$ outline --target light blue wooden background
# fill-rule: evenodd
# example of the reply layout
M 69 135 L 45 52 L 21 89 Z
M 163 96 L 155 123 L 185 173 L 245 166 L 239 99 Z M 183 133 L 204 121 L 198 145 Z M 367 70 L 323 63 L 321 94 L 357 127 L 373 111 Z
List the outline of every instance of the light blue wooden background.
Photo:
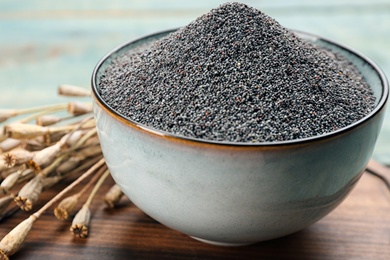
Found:
M 64 83 L 78 85 L 89 88 L 91 72 L 99 59 L 116 46 L 135 37 L 161 30 L 185 25 L 197 17 L 225 1 L 201 0 L 190 1 L 124 0 L 68 0 L 64 1 L 42 0 L 0 0 L 0 108 L 21 108 L 66 101 L 66 99 L 56 95 L 57 85 Z M 253 1 L 242 1 L 261 10 L 276 19 L 284 26 L 313 33 L 341 42 L 358 50 L 372 59 L 385 71 L 386 75 L 390 76 L 390 0 L 329 0 L 325 1 L 305 0 L 288 1 L 278 0 Z M 382 131 L 376 147 L 374 157 L 382 162 L 390 164 L 390 111 L 388 111 Z

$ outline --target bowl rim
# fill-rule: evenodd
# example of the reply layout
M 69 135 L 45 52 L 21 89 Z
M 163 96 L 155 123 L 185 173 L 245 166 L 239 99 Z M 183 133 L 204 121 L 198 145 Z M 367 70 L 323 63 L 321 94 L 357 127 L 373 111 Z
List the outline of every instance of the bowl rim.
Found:
M 297 30 L 290 30 L 296 35 L 316 40 L 320 40 L 336 46 L 355 55 L 371 66 L 373 70 L 377 73 L 381 81 L 382 93 L 379 101 L 372 111 L 359 120 L 349 125 L 331 132 L 319 135 L 304 138 L 280 141 L 266 142 L 244 142 L 222 141 L 210 140 L 185 136 L 164 131 L 137 122 L 127 117 L 120 114 L 109 106 L 99 95 L 97 83 L 97 77 L 99 70 L 106 60 L 119 51 L 127 46 L 143 39 L 161 34 L 166 34 L 174 32 L 181 28 L 179 27 L 159 31 L 147 34 L 141 36 L 123 43 L 110 51 L 99 60 L 94 69 L 91 77 L 92 95 L 101 106 L 129 125 L 142 130 L 150 134 L 165 137 L 179 141 L 187 141 L 199 144 L 204 144 L 239 147 L 271 147 L 286 146 L 309 143 L 317 141 L 321 141 L 335 137 L 350 131 L 362 125 L 368 121 L 381 111 L 385 107 L 389 93 L 389 84 L 385 74 L 379 66 L 372 60 L 360 52 L 348 46 L 333 40 L 318 36 L 314 34 Z

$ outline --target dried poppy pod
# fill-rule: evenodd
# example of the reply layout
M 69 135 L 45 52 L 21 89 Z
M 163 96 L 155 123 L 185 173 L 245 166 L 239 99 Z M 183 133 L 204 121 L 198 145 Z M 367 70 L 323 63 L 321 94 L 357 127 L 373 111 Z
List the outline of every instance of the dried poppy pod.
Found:
M 91 215 L 90 210 L 88 205 L 84 204 L 77 214 L 75 216 L 72 222 L 72 227 L 71 225 L 70 232 L 72 233 L 77 237 L 84 238 L 88 236 L 88 229 Z
M 58 94 L 64 96 L 76 96 L 80 97 L 85 96 L 90 96 L 91 94 L 91 92 L 83 88 L 77 86 L 64 84 L 58 87 Z
M 5 162 L 2 160 L 0 160 L 0 179 L 4 179 L 11 174 L 19 170 L 25 170 L 26 166 L 24 165 L 18 165 L 11 168 L 9 168 L 5 167 Z M 1 170 L 3 161 L 4 165 L 5 168 Z
M 71 130 L 72 129 L 68 129 L 60 130 L 54 129 L 57 131 L 50 131 L 43 136 L 44 143 L 49 146 L 49 145 L 58 141 L 62 139 L 61 138 L 68 134 Z
M 32 159 L 28 161 L 28 166 L 29 164 L 30 169 L 37 173 L 41 172 L 43 168 L 51 163 L 57 156 L 60 152 L 62 147 L 61 143 L 57 143 L 44 149 L 36 153 Z
M 24 170 L 19 170 L 12 173 L 9 175 L 1 182 L 0 187 L 0 193 L 4 195 L 8 194 L 10 189 L 14 188 L 13 187 L 16 183 L 21 175 L 23 171 Z
M 87 129 L 96 127 L 96 123 L 94 119 L 93 120 L 93 116 L 91 116 L 91 118 L 87 121 L 83 123 L 81 129 Z M 91 108 L 92 110 L 92 105 Z
M 69 102 L 68 105 L 68 113 L 70 114 L 77 115 L 81 115 L 92 112 L 92 106 L 91 104 L 87 104 L 79 102 Z
M 80 196 L 78 195 L 80 194 L 74 194 L 62 200 L 59 204 L 54 210 L 54 214 L 58 220 L 66 220 L 73 211 L 77 203 Z
M 68 146 L 72 146 L 78 142 L 85 132 L 85 130 L 77 130 L 70 134 L 66 141 L 66 145 Z
M 9 151 L 18 146 L 22 143 L 21 140 L 14 139 L 10 138 L 8 138 L 0 143 L 0 153 L 3 153 Z
M 61 126 L 56 126 L 48 127 L 48 131 L 44 136 L 43 135 L 45 144 L 49 145 L 50 144 L 61 139 L 75 129 L 80 127 L 82 129 L 79 129 L 82 131 L 90 128 L 94 128 L 95 126 L 95 121 L 92 119 L 89 120 L 83 123 L 81 127 L 78 124 Z M 76 130 L 74 133 L 75 133 L 80 130 Z
M 81 182 L 87 178 L 92 174 L 100 167 L 105 163 L 104 159 L 100 159 L 99 162 L 95 163 L 87 172 L 83 173 L 80 177 L 67 187 L 59 193 L 36 212 L 27 219 L 22 222 L 7 234 L 0 242 L 0 259 L 9 259 L 9 255 L 10 256 L 19 250 L 22 244 L 26 238 L 34 223 L 40 216 L 57 202 L 64 194 L 68 192 Z
M 7 167 L 10 168 L 14 167 L 15 165 L 19 165 L 27 163 L 30 160 L 34 157 L 34 153 L 31 152 L 24 149 L 20 149 L 6 153 L 3 155 L 3 159 L 5 162 Z
M 19 191 L 18 195 L 15 199 L 16 204 L 22 209 L 22 210 L 27 211 L 31 210 L 33 205 L 37 200 L 42 191 L 43 187 L 43 183 L 42 181 L 44 177 L 41 175 L 36 175 L 36 176 L 23 186 L 21 190 Z
M 0 241 L 0 259 L 9 259 L 9 256 L 13 255 L 20 247 L 23 242 L 27 236 L 37 218 L 35 215 L 31 215 L 30 217 L 23 221 L 18 225 L 10 232 Z
M 114 184 L 110 189 L 105 195 L 103 198 L 103 200 L 109 208 L 114 208 L 124 194 L 120 188 L 117 184 Z
M 75 156 L 79 158 L 80 160 L 81 161 L 89 157 L 97 156 L 98 155 L 102 153 L 102 149 L 101 149 L 100 145 L 95 145 L 93 146 L 88 146 L 77 151 L 77 153 Z
M 4 126 L 5 134 L 8 138 L 21 139 L 28 139 L 36 137 L 41 136 L 47 133 L 49 129 L 47 127 L 37 126 L 39 125 L 25 124 L 17 123 L 13 123 L 8 125 Z
M 62 119 L 63 118 L 53 115 L 44 115 L 37 118 L 36 119 L 36 124 L 42 126 L 47 126 L 55 124 L 61 121 Z
M 85 144 L 81 147 L 93 146 L 100 145 L 100 141 L 98 137 L 99 136 L 95 136 L 90 138 L 84 143 Z
M 61 181 L 62 177 L 57 175 L 53 176 L 43 178 L 42 182 L 42 186 L 43 190 L 47 189 L 53 186 Z
M 71 156 L 73 157 L 70 157 L 60 164 L 56 169 L 57 174 L 62 175 L 74 169 L 78 166 L 81 161 L 79 158 L 75 157 Z
M 39 151 L 47 147 L 46 143 L 45 142 L 43 137 L 41 136 L 34 138 L 23 141 L 22 146 L 25 149 L 31 151 Z
M 86 237 L 88 234 L 88 228 L 90 219 L 90 215 L 91 215 L 89 207 L 94 197 L 106 178 L 110 174 L 109 170 L 104 167 L 99 170 L 99 171 L 95 177 L 100 176 L 100 179 L 99 177 L 99 179 L 92 190 L 87 200 L 83 205 L 79 212 L 76 215 L 73 220 L 70 230 L 74 235 L 79 237 L 82 238 Z M 104 172 L 101 176 L 99 175 L 101 174 L 98 173 L 103 172 L 104 170 Z

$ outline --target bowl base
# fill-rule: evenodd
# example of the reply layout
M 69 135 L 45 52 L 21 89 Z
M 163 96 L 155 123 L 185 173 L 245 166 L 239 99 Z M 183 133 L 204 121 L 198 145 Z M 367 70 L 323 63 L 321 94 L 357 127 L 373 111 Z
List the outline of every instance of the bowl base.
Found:
M 208 240 L 200 238 L 198 238 L 193 236 L 189 236 L 192 238 L 201 242 L 213 245 L 222 246 L 230 247 L 243 246 L 254 244 L 253 242 L 245 243 L 237 243 L 223 242 Z

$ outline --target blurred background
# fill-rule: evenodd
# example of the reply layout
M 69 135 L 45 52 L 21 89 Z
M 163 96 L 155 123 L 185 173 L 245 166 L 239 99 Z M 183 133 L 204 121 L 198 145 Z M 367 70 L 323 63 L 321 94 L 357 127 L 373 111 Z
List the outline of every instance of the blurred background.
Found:
M 23 108 L 62 102 L 67 102 L 65 98 L 57 96 L 57 85 L 62 84 L 71 84 L 90 89 L 90 77 L 96 63 L 109 51 L 124 42 L 143 35 L 165 29 L 183 26 L 209 10 L 227 1 L 207 0 L 185 1 L 167 0 L 163 1 L 151 0 L 75 0 L 60 1 L 40 0 L 0 0 L 0 108 Z M 269 15 L 287 27 L 313 33 L 345 44 L 361 52 L 373 60 L 382 68 L 386 75 L 390 76 L 390 0 L 329 0 L 325 1 L 305 0 L 253 0 L 251 1 L 239 1 L 257 8 Z M 390 164 L 390 111 L 388 111 L 374 154 L 374 158 L 386 164 Z

